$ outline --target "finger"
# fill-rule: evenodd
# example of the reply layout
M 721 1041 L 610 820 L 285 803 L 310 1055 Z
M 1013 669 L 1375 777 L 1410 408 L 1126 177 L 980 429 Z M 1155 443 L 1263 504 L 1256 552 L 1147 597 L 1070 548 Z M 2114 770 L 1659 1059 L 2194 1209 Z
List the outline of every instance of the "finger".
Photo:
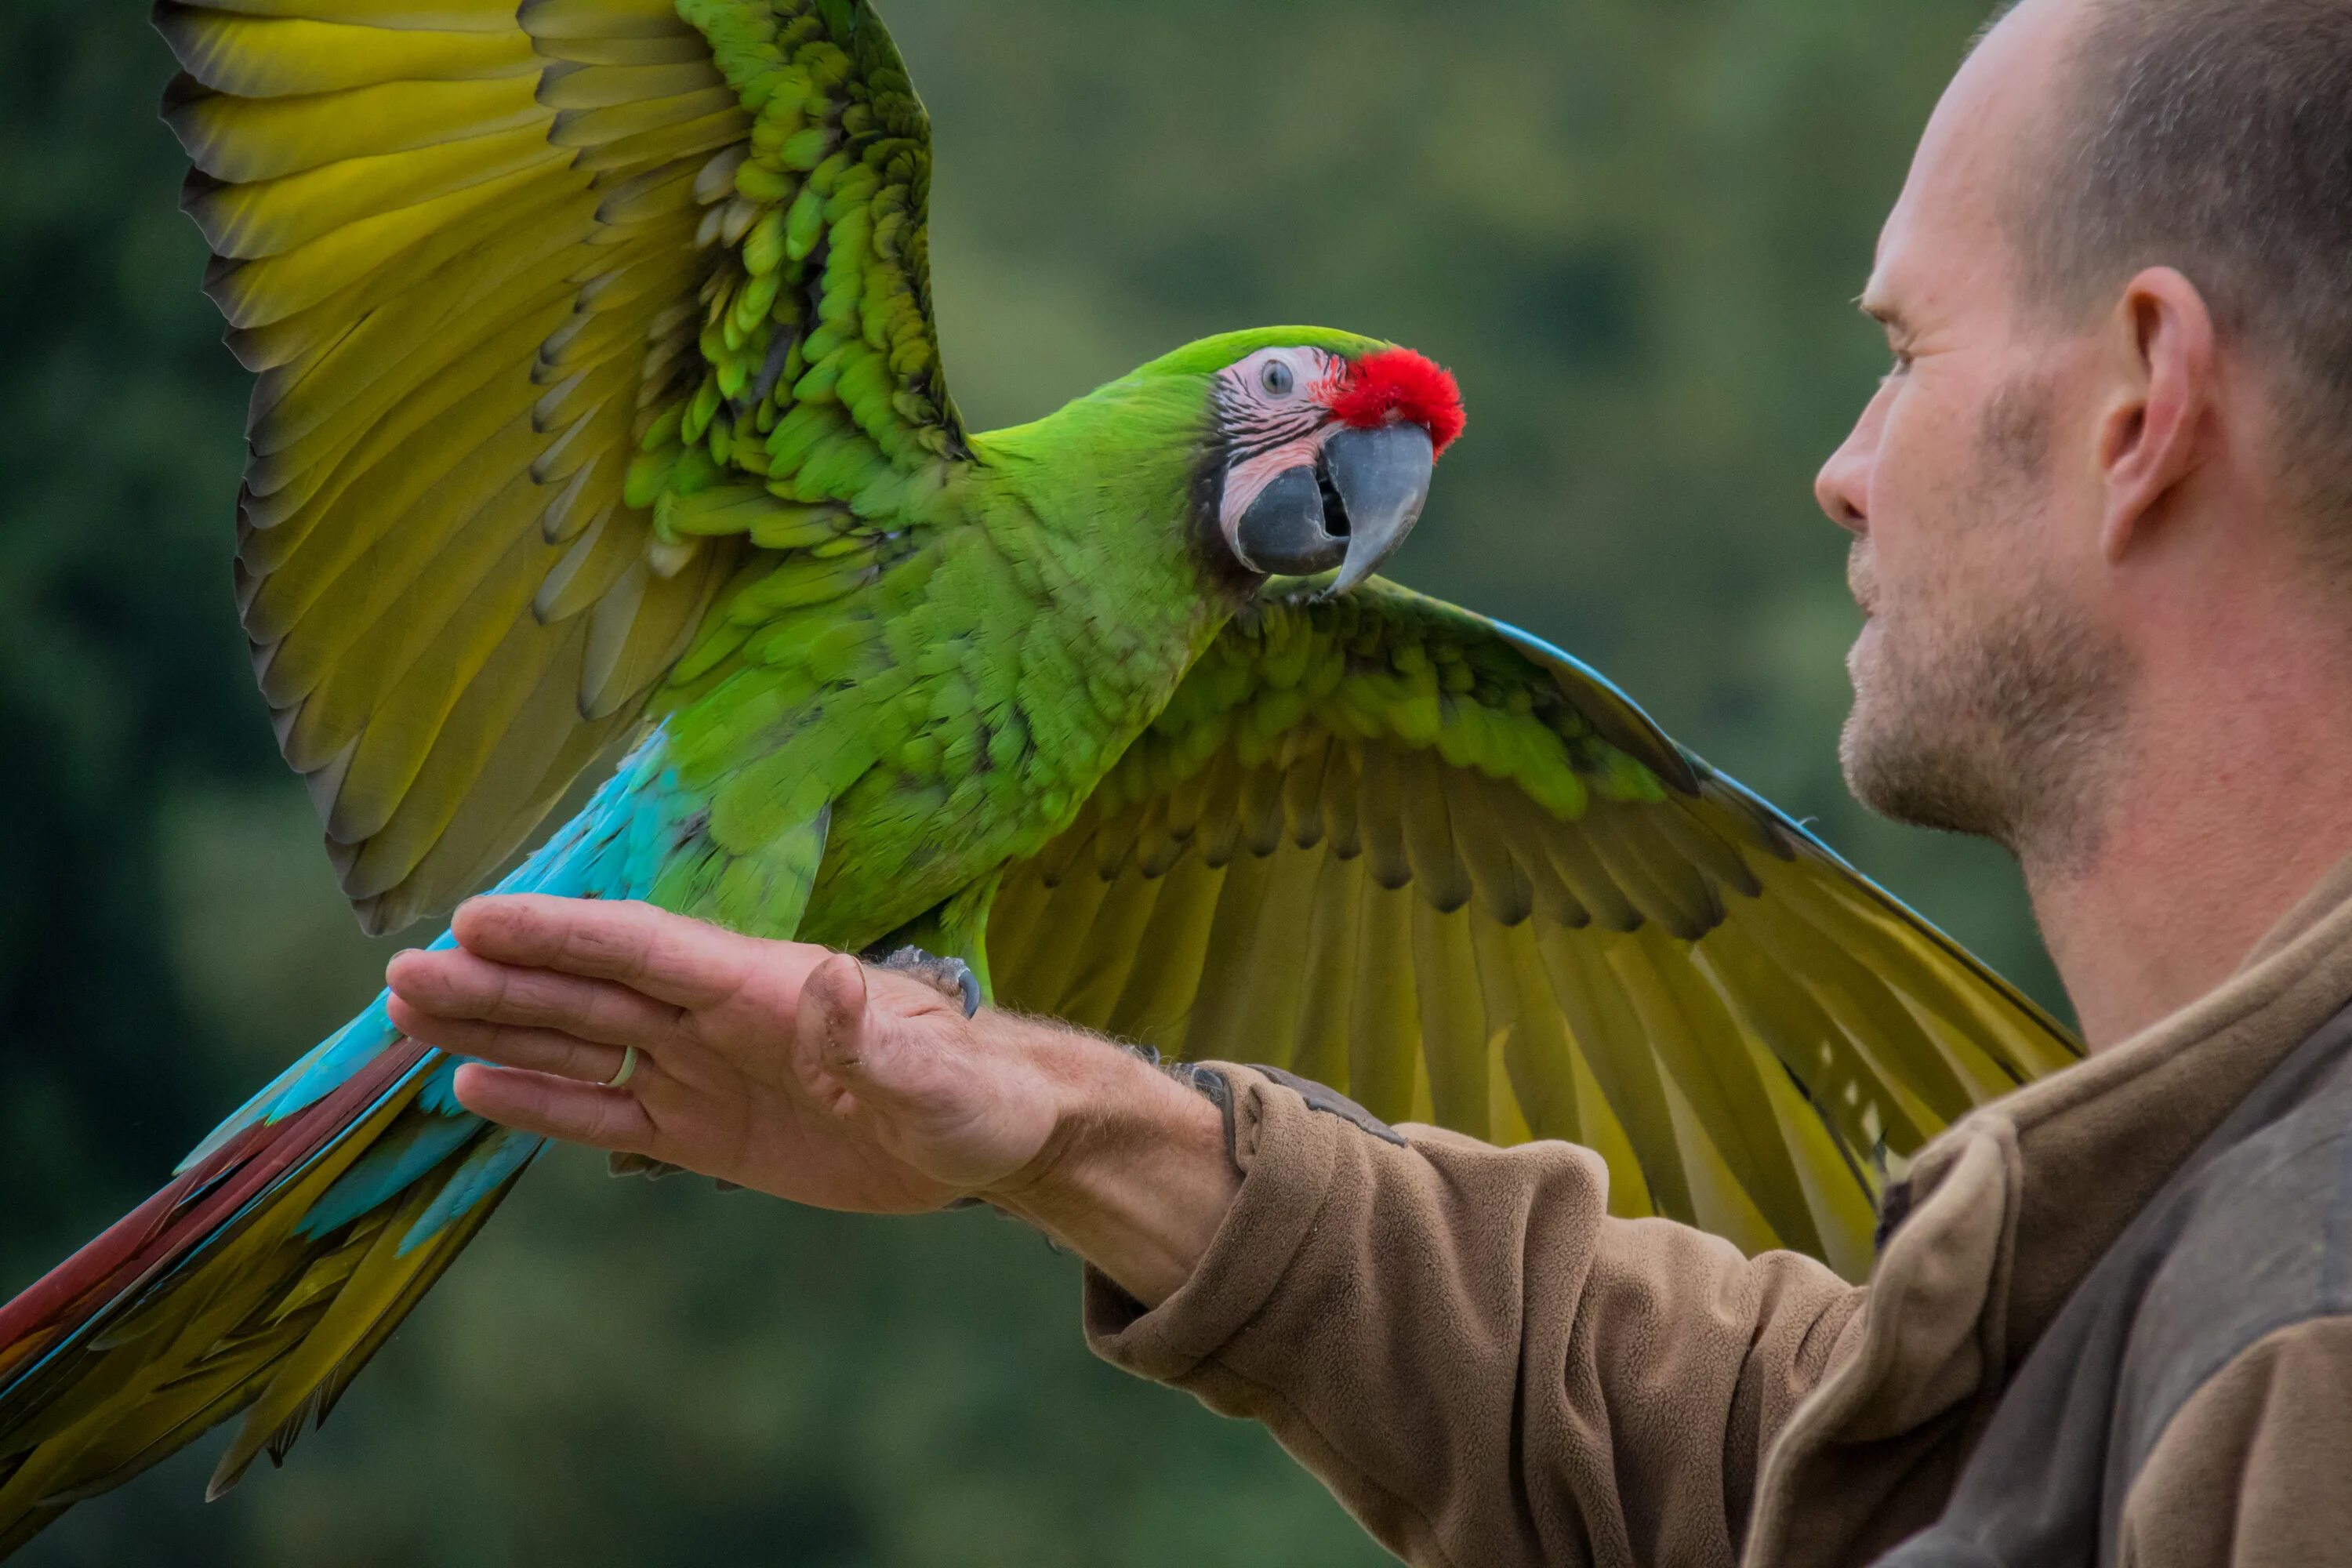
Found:
M 794 944 L 760 943 L 714 926 L 667 912 L 644 902 L 565 899 L 538 894 L 478 898 L 460 907 L 452 923 L 453 933 L 467 950 L 489 960 L 620 983 L 676 1006 L 698 1010 L 717 1006 L 741 988 L 757 956 L 774 957 L 761 950 Z
M 834 954 L 819 964 L 803 982 L 797 1005 L 796 1037 L 806 1044 L 817 1067 L 844 1084 L 866 1079 L 868 997 L 863 963 L 845 954 Z
M 600 1147 L 637 1152 L 649 1152 L 656 1131 L 642 1103 L 629 1093 L 537 1073 L 470 1062 L 458 1068 L 453 1085 L 460 1103 L 478 1116 L 521 1131 Z
M 625 1060 L 624 1048 L 583 1039 L 562 1031 L 443 1017 L 423 1013 L 395 995 L 387 1006 L 394 1026 L 412 1038 L 452 1055 L 476 1058 L 505 1066 L 601 1085 L 616 1076 Z
M 876 977 L 855 957 L 835 953 L 812 972 L 801 989 L 793 1037 L 804 1077 L 813 1070 L 820 1079 L 810 1086 L 823 1095 L 852 1095 L 867 1110 L 885 1105 L 906 1109 L 921 1099 L 922 1087 L 908 1081 L 909 1050 L 916 1047 L 916 1037 L 876 1005 L 869 986 Z M 939 994 L 920 982 L 906 982 L 934 1002 Z M 952 1015 L 960 1026 L 961 1012 L 943 1004 L 934 1011 Z M 832 1108 L 839 1112 L 850 1108 L 836 1101 Z
M 607 1149 L 644 1152 L 654 1141 L 656 1132 L 643 1105 L 627 1093 L 548 1076 L 479 1064 L 465 1064 L 455 1076 L 455 1089 L 460 1103 L 478 1116 L 520 1131 Z
M 392 993 L 421 1013 L 438 1017 L 556 1029 L 600 1043 L 651 1048 L 671 1034 L 682 1016 L 677 1009 L 624 985 L 548 971 L 495 963 L 460 949 L 398 953 L 386 970 Z

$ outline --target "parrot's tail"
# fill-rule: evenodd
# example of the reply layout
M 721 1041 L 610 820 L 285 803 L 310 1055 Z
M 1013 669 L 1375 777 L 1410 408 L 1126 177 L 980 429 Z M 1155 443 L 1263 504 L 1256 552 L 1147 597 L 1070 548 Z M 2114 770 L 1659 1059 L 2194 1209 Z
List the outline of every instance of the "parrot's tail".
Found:
M 456 1059 L 399 1035 L 383 996 L 307 1054 L 205 1139 L 163 1189 L 0 1309 L 0 1557 L 13 1551 L 75 1502 L 121 1484 L 241 1411 L 245 1419 L 215 1469 L 212 1496 L 232 1487 L 261 1452 L 278 1462 L 308 1424 L 321 1421 L 354 1377 L 467 1245 L 545 1142 L 475 1118 L 455 1099 Z M 587 806 L 500 884 L 501 890 L 624 898 L 634 896 L 680 806 L 647 784 L 664 766 L 656 731 Z
M 215 1132 L 163 1189 L 0 1310 L 0 1556 L 13 1551 L 73 1503 L 120 1484 L 241 1410 L 246 1419 L 213 1476 L 213 1496 L 231 1486 L 262 1450 L 278 1461 L 309 1421 L 321 1420 L 358 1372 L 471 1238 L 541 1143 L 465 1114 L 449 1090 L 455 1063 L 393 1031 L 380 1000 Z

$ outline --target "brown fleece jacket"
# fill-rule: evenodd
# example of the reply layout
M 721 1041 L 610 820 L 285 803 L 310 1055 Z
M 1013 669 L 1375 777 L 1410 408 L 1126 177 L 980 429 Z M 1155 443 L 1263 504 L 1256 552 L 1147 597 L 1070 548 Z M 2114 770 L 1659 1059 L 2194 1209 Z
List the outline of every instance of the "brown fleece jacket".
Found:
M 1262 1421 L 1389 1548 L 1412 1563 L 1499 1568 L 1520 1563 L 1822 1565 L 1867 1563 L 1937 1521 L 2021 1363 L 2089 1271 L 2255 1088 L 2352 1001 L 2352 862 L 2298 905 L 2222 988 L 2127 1043 L 1975 1112 L 1922 1151 L 1909 1179 L 1910 1209 L 1863 1288 L 1792 1254 L 1745 1258 L 1729 1245 L 1673 1222 L 1609 1218 L 1602 1162 L 1556 1142 L 1504 1151 L 1429 1128 L 1391 1145 L 1248 1068 L 1230 1068 L 1241 1194 L 1192 1277 L 1171 1300 L 1150 1312 L 1090 1274 L 1085 1320 L 1093 1348 L 1118 1366 L 1190 1391 L 1216 1411 Z M 2352 1302 L 2328 1300 L 2252 1340 L 2189 1390 L 2136 1469 L 2117 1483 L 2098 1559 L 2142 1563 L 2352 1562 Z M 2054 1560 L 1961 1553 L 1906 1562 Z

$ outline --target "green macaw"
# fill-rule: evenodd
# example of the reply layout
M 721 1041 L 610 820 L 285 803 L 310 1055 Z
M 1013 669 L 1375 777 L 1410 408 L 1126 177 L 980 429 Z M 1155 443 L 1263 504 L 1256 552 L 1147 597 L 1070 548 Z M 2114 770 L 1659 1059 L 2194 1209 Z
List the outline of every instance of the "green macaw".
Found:
M 218 258 L 206 281 L 257 383 L 236 562 L 237 597 L 286 758 L 310 783 L 343 886 L 371 930 L 396 929 L 479 885 L 606 748 L 635 737 L 612 780 L 501 885 L 654 902 L 753 932 L 866 951 L 922 950 L 976 990 L 1164 1047 L 1296 1067 L 1395 1119 L 1420 1117 L 1499 1140 L 1571 1137 L 1607 1156 L 1618 1213 L 1660 1213 L 1862 1270 L 1883 1172 L 1952 1116 L 2074 1054 L 2063 1030 L 1783 816 L 1677 746 L 1601 678 L 1529 636 L 1367 577 L 1412 524 L 1462 415 L 1450 376 L 1405 349 L 1319 328 L 1273 328 L 1195 342 L 1023 427 L 968 432 L 940 375 L 926 266 L 929 128 L 892 42 L 860 0 L 162 0 L 157 21 L 184 66 L 165 110 L 194 163 L 186 203 Z M 452 1096 L 453 1060 L 397 1035 L 380 998 L 222 1123 L 152 1199 L 0 1310 L 0 1550 L 242 1410 L 216 1489 L 322 1415 L 542 1147 L 469 1116 Z

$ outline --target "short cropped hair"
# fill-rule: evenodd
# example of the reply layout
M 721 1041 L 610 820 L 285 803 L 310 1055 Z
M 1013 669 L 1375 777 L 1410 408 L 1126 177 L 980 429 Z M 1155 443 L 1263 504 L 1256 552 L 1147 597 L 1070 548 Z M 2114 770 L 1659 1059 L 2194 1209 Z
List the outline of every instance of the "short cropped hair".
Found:
M 2338 509 L 2352 505 L 2352 0 L 2087 0 L 2092 9 L 2076 31 L 2058 115 L 2012 193 L 2011 218 L 2026 300 L 2080 319 L 2146 266 L 2176 267 L 2203 292 L 2221 332 L 2273 371 L 2293 461 L 2315 465 L 2305 477 Z

